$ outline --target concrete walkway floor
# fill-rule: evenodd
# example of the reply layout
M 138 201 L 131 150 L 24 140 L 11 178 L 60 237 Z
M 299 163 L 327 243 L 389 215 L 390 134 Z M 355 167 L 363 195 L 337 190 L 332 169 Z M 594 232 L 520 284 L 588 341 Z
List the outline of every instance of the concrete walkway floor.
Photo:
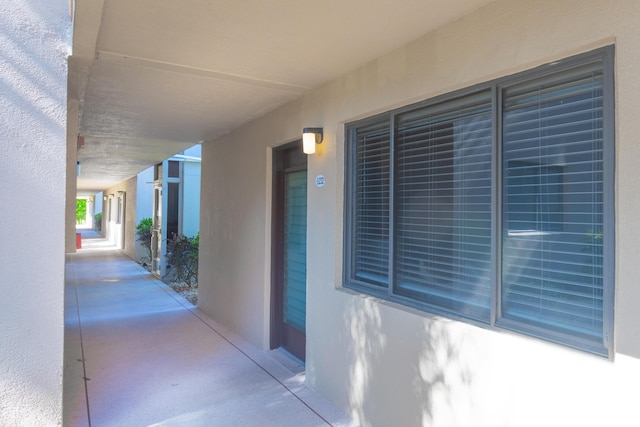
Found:
M 251 346 L 216 323 L 210 318 L 93 232 L 83 230 L 83 249 L 67 257 L 65 332 L 64 426 L 86 426 L 328 426 L 355 425 L 348 417 L 304 385 L 304 367 L 280 351 L 264 351 Z

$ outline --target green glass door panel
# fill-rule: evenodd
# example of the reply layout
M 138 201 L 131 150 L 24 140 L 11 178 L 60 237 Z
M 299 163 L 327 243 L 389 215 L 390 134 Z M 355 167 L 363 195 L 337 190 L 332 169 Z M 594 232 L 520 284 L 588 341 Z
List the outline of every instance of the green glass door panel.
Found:
M 284 203 L 284 284 L 283 319 L 285 323 L 301 331 L 305 332 L 306 316 L 306 233 L 307 227 L 306 220 L 307 214 L 306 210 L 307 202 L 307 171 L 285 173 Z

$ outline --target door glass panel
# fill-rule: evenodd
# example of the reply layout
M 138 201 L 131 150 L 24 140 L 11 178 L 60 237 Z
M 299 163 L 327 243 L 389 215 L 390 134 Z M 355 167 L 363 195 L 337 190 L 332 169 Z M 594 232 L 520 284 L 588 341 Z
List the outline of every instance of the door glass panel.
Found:
M 306 234 L 307 177 L 306 171 L 299 171 L 285 174 L 284 241 L 284 302 L 283 319 L 285 323 L 302 331 L 305 331 L 306 315 Z

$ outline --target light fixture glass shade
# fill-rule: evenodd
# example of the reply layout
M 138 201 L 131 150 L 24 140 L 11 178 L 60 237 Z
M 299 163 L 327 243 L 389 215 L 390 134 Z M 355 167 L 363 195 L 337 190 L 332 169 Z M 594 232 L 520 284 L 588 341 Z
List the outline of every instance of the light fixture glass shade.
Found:
M 303 152 L 306 154 L 314 154 L 316 150 L 316 134 L 314 133 L 303 133 Z

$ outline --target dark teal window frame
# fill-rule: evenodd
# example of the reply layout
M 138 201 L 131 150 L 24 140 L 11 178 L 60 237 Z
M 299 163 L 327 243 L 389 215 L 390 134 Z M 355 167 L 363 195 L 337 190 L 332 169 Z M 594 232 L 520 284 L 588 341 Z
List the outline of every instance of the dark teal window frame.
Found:
M 615 246 L 614 199 L 615 135 L 614 129 L 614 47 L 609 46 L 345 125 L 345 194 L 344 287 L 427 312 L 477 324 L 506 329 L 606 357 L 613 357 L 614 263 Z M 528 135 L 539 127 L 539 135 Z

